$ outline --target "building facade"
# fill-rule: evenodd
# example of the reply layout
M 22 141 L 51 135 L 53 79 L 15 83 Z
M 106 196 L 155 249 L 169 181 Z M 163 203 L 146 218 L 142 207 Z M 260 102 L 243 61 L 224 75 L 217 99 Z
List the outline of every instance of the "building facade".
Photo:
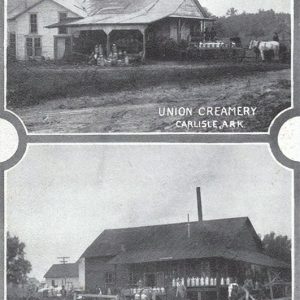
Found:
M 67 18 L 79 19 L 85 16 L 85 12 L 76 1 L 72 0 L 68 1 L 56 0 L 32 0 L 28 2 L 25 1 L 25 5 L 14 9 L 8 12 L 8 55 L 19 60 L 38 59 L 61 59 L 71 51 L 71 46 L 72 40 L 68 28 L 56 28 L 50 29 L 45 27 L 56 22 L 62 21 Z
M 273 270 L 289 278 L 290 266 L 286 263 L 270 257 L 264 253 L 261 240 L 247 217 L 211 220 L 203 220 L 200 195 L 200 189 L 197 188 L 199 221 L 191 222 L 120 229 L 112 229 L 103 231 L 95 241 L 86 249 L 81 258 L 82 265 L 80 269 L 83 274 L 78 276 L 85 280 L 81 284 L 84 289 L 91 292 L 98 292 L 99 287 L 104 294 L 109 290 L 114 293 L 131 295 L 138 286 L 138 282 L 142 282 L 144 287 L 149 287 L 156 291 L 162 299 L 176 299 L 177 284 L 179 280 L 187 289 L 188 299 L 196 300 L 201 299 L 228 299 L 228 287 L 230 283 L 236 283 L 242 285 L 247 278 L 262 285 L 271 280 Z

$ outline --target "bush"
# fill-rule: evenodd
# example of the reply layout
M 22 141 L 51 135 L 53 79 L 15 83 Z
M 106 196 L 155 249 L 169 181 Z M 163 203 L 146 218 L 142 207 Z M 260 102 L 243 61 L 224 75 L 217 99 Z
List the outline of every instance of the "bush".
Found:
M 180 58 L 180 50 L 185 50 L 188 46 L 188 42 L 183 40 L 178 43 L 174 39 L 168 38 L 169 39 L 163 38 L 156 38 L 158 39 L 154 39 L 147 42 L 147 56 L 151 58 L 158 58 L 172 60 Z

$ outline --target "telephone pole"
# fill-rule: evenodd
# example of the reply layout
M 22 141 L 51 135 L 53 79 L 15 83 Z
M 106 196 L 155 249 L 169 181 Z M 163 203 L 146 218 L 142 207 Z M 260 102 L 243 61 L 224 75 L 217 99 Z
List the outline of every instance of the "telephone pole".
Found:
M 71 257 L 63 256 L 61 257 L 57 257 L 57 259 L 59 259 L 62 264 L 66 264 L 68 261 L 66 260 L 70 258 Z
M 71 257 L 63 256 L 61 257 L 57 257 L 58 260 L 59 258 L 60 263 L 65 264 L 69 261 L 66 261 Z M 64 284 L 66 287 L 67 283 L 67 279 L 65 276 L 64 281 L 65 281 Z

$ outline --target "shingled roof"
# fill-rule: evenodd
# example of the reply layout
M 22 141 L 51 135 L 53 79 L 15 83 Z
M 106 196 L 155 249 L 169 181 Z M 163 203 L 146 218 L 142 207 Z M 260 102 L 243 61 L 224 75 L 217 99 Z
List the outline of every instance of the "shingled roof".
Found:
M 64 264 L 53 264 L 44 276 L 46 278 L 75 278 L 79 276 L 79 274 L 78 263 L 68 263 Z
M 16 2 L 19 4 L 15 6 L 11 6 L 11 8 L 8 12 L 8 18 L 9 20 L 13 20 L 17 18 L 31 9 L 42 3 L 42 2 L 46 0 L 31 0 L 29 5 L 26 4 L 26 1 L 22 1 Z M 51 0 L 55 3 L 65 8 L 74 13 L 80 17 L 84 17 L 87 15 L 85 10 L 82 4 L 82 0 Z
M 268 266 L 281 267 L 290 267 L 283 262 L 273 259 L 263 254 L 261 242 L 254 229 L 250 221 L 246 216 L 242 218 L 235 218 L 204 221 L 190 223 L 190 237 L 188 237 L 187 230 L 188 223 L 181 223 L 140 227 L 120 229 L 111 229 L 103 231 L 100 235 L 86 250 L 82 256 L 86 258 L 97 257 L 111 257 L 109 262 L 114 264 L 127 263 L 136 263 L 156 261 L 188 259 L 196 258 L 219 257 L 244 261 Z M 256 251 L 250 250 L 246 246 L 239 242 L 241 231 L 246 227 L 249 231 L 256 244 Z
M 94 25 L 113 24 L 149 24 L 167 17 L 195 18 L 196 19 L 210 19 L 205 10 L 201 6 L 197 0 L 89 0 L 85 6 L 88 14 L 88 17 L 70 24 L 68 26 Z

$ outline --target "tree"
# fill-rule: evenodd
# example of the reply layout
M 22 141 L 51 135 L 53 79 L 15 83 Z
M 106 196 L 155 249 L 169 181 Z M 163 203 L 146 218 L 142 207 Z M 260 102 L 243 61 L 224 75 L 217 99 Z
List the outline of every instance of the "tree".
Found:
M 277 235 L 273 232 L 269 233 L 271 234 L 266 234 L 262 240 L 263 246 L 266 254 L 272 257 L 286 262 L 289 263 L 291 262 L 291 241 L 287 236 Z
M 211 17 L 213 17 L 213 15 L 207 8 L 202 6 L 203 11 L 205 12 L 206 16 Z
M 238 10 L 232 7 L 233 8 L 228 9 L 226 13 L 226 16 L 233 16 L 237 15 Z
M 18 283 L 22 283 L 26 282 L 27 275 L 31 270 L 31 263 L 25 259 L 25 244 L 19 240 L 19 238 L 15 236 L 11 237 L 8 231 L 7 236 L 7 282 Z

